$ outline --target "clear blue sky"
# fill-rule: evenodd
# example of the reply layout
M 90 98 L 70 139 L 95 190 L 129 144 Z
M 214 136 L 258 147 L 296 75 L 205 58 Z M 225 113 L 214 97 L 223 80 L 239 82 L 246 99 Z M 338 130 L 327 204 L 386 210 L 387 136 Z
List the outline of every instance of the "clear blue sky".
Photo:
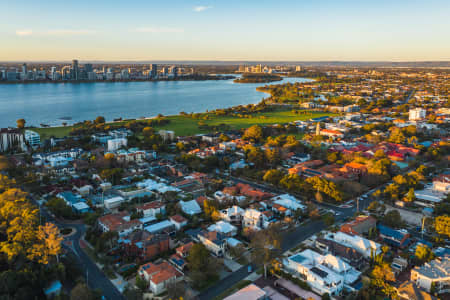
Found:
M 381 60 L 404 61 L 431 60 L 450 60 L 450 0 L 444 0 L 380 0 L 376 1 L 354 0 L 247 0 L 159 0 L 126 0 L 39 0 L 0 0 L 1 23 L 0 30 L 0 61 L 23 60 L 68 60 L 76 57 L 82 60 L 303 60 Z

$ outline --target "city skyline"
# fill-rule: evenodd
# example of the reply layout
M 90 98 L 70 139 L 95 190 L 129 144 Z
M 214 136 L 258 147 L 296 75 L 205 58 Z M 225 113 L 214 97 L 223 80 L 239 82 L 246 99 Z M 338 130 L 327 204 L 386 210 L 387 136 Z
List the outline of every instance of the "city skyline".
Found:
M 167 3 L 136 1 L 111 4 L 107 1 L 64 3 L 49 0 L 36 3 L 27 0 L 20 3 L 0 3 L 0 10 L 7 12 L 0 34 L 3 46 L 0 50 L 0 61 L 70 61 L 74 56 L 82 61 L 259 61 L 450 61 L 450 39 L 446 38 L 450 24 L 445 12 L 450 10 L 450 3 L 441 0 L 429 1 L 406 1 L 366 3 L 355 1 L 317 1 L 313 3 L 304 1 L 285 1 L 274 3 L 270 1 L 247 1 L 243 3 L 236 1 L 174 1 Z

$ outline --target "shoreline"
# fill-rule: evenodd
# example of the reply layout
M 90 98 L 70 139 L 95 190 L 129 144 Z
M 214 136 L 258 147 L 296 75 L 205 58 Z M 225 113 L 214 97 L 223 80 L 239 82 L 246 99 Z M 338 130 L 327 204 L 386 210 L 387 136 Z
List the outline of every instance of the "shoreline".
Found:
M 188 81 L 207 81 L 228 80 L 235 79 L 237 76 L 228 75 L 220 76 L 210 75 L 205 76 L 201 76 L 195 77 L 196 76 L 173 78 L 146 79 L 137 79 L 103 80 L 58 80 L 56 81 L 48 79 L 46 80 L 27 80 L 23 81 L 19 80 L 15 81 L 0 81 L 0 85 L 4 85 L 37 84 L 75 84 L 98 83 L 111 83 L 134 82 L 165 82 Z
M 43 122 L 39 124 L 29 124 L 28 129 L 33 130 L 57 129 L 72 128 L 78 124 L 91 119 L 87 119 L 83 120 L 63 119 L 57 119 L 57 121 L 52 122 L 47 126 L 40 126 L 40 124 L 47 125 L 47 124 Z M 230 105 L 225 104 L 223 107 L 219 107 L 214 110 L 219 109 L 227 109 L 241 105 L 257 105 L 263 101 L 267 101 L 267 98 L 272 96 L 270 92 L 266 90 L 259 90 L 264 87 L 263 83 L 259 86 L 255 86 L 255 92 L 266 94 L 260 98 L 254 102 L 250 103 Z M 104 123 L 113 124 L 122 122 L 137 121 L 142 121 L 149 120 L 157 118 L 156 112 L 154 115 L 146 116 L 145 115 L 138 117 L 128 117 L 118 116 L 114 118 L 108 120 Z M 180 112 L 164 115 L 164 117 L 175 117 L 180 116 Z M 297 77 L 301 80 L 308 80 L 304 82 L 314 81 L 314 79 L 301 77 Z M 203 114 L 213 110 L 204 110 L 192 113 L 198 113 Z M 108 119 L 108 117 L 100 113 L 97 115 L 91 117 L 94 119 L 98 116 L 103 116 Z M 222 78 L 226 78 L 228 76 L 222 76 Z M 292 79 L 292 77 L 285 79 Z M 64 125 L 61 123 L 67 123 Z

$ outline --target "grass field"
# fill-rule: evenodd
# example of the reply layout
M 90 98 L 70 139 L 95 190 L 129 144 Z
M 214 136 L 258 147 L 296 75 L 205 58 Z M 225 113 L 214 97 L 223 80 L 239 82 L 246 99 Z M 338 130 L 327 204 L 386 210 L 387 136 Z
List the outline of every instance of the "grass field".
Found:
M 307 120 L 311 118 L 326 116 L 333 116 L 333 113 L 317 112 L 313 112 L 306 114 L 295 114 L 290 110 L 277 109 L 279 110 L 271 112 L 255 114 L 252 118 L 242 118 L 230 116 L 216 116 L 213 114 L 208 114 L 211 120 L 203 120 L 201 121 L 211 126 L 222 124 L 227 124 L 233 129 L 247 128 L 255 124 L 260 125 L 285 124 L 293 121 L 302 120 Z M 161 129 L 172 130 L 179 136 L 192 135 L 200 133 L 208 133 L 208 130 L 201 130 L 197 127 L 200 120 L 178 115 L 166 117 L 170 120 L 170 123 L 164 126 L 159 126 L 153 127 L 157 130 Z M 33 129 L 41 135 L 41 140 L 52 136 L 59 137 L 68 136 L 72 127 L 71 125 L 66 127 L 37 128 Z

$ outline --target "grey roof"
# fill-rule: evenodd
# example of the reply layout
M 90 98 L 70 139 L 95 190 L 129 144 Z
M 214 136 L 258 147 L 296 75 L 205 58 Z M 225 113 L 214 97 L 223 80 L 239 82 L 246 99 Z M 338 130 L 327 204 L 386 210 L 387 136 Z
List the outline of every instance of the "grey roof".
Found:
M 448 277 L 450 276 L 450 256 L 444 256 L 446 257 L 439 258 L 429 262 L 420 267 L 417 267 L 413 270 L 425 277 L 433 279 L 437 279 L 441 278 Z

